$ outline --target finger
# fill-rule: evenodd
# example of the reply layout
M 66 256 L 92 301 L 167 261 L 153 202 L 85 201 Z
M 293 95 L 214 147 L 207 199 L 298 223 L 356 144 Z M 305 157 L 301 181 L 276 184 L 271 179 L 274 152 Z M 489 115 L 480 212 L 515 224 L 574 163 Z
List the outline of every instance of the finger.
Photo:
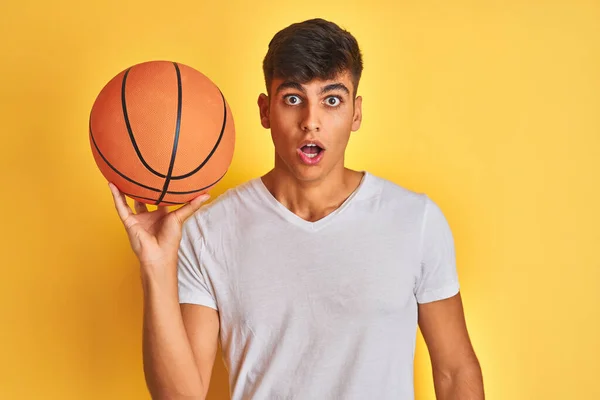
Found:
M 126 202 L 125 197 L 119 190 L 115 185 L 109 182 L 109 187 L 113 196 L 114 205 L 121 220 L 124 221 L 131 215 L 133 214 L 132 210 Z
M 145 213 L 143 212 L 148 212 L 148 210 L 146 204 L 139 201 L 135 200 L 134 204 L 134 208 L 136 212 L 136 214 Z
M 175 211 L 174 210 L 174 214 L 178 221 L 182 225 L 187 218 L 188 218 L 196 211 L 202 206 L 202 204 L 210 198 L 210 194 L 205 194 L 195 198 L 187 204 Z
M 157 209 L 158 212 L 164 215 L 166 215 L 168 212 L 169 211 L 167 206 L 158 206 Z

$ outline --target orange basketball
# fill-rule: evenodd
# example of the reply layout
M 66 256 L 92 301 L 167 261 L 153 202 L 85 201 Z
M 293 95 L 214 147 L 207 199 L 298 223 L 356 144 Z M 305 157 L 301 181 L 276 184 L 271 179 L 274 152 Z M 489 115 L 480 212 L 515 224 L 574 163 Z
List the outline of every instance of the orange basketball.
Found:
M 234 123 L 229 106 L 219 88 L 207 77 L 191 67 L 178 63 L 166 61 L 151 61 L 135 65 L 123 71 L 110 80 L 97 96 L 90 113 L 89 130 L 90 144 L 95 161 L 105 178 L 116 185 L 126 195 L 143 203 L 159 205 L 172 205 L 185 203 L 210 189 L 224 177 L 233 158 L 235 135 Z

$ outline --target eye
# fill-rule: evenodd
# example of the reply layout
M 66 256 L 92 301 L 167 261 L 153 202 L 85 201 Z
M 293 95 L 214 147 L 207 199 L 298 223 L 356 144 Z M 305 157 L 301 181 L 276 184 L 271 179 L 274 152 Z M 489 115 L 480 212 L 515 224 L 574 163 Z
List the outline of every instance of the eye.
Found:
M 284 102 L 289 105 L 296 105 L 302 102 L 299 96 L 295 95 L 287 95 L 285 96 L 284 97 Z
M 339 97 L 335 96 L 329 96 L 331 97 L 327 97 L 325 101 L 328 106 L 335 107 L 339 106 L 341 104 L 341 100 Z

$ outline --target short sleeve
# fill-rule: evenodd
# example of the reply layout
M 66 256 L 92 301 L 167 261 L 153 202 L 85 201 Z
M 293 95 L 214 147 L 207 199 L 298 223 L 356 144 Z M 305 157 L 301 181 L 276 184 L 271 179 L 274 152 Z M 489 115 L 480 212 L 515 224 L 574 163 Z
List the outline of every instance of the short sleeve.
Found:
M 209 284 L 201 259 L 203 248 L 203 242 L 201 232 L 194 215 L 183 224 L 182 237 L 178 252 L 178 285 L 179 303 L 186 303 L 206 306 L 214 309 L 218 309 L 214 295 Z
M 422 221 L 420 253 L 421 257 L 421 273 L 417 282 L 415 295 L 418 303 L 426 303 L 444 299 L 459 293 L 459 283 L 457 274 L 454 242 L 452 233 L 446 218 L 438 205 L 425 195 L 426 202 Z

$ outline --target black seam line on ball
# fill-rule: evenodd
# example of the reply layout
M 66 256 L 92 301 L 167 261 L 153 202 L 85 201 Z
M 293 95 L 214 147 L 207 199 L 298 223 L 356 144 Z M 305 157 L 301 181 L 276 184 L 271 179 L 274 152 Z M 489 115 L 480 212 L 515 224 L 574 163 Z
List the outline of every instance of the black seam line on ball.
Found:
M 163 178 L 167 177 L 163 174 L 162 174 L 150 167 L 142 155 L 140 150 L 135 139 L 129 119 L 128 114 L 126 100 L 126 86 L 127 78 L 131 68 L 128 68 L 125 73 L 122 81 L 121 94 L 121 99 L 123 114 L 127 130 L 133 147 L 138 157 L 143 165 L 152 173 L 157 176 Z
M 177 101 L 177 115 L 175 132 L 173 145 L 172 150 L 171 158 L 168 171 L 161 194 L 157 201 L 157 204 L 160 203 L 166 194 L 171 178 L 177 153 L 178 143 L 179 139 L 181 122 L 182 102 L 182 89 L 181 74 L 177 63 L 173 62 L 176 71 L 177 77 L 178 96 Z
M 227 120 L 227 107 L 225 99 L 223 94 L 219 89 L 223 102 L 223 121 L 221 130 L 218 138 L 214 146 L 211 151 L 202 163 L 196 168 L 190 172 L 186 174 L 178 176 L 172 176 L 171 179 L 173 180 L 177 180 L 186 178 L 196 173 L 209 161 L 216 151 L 223 137 L 226 126 Z
M 190 191 L 167 191 L 167 194 L 182 195 L 195 193 L 209 188 L 215 185 L 219 182 L 220 182 L 227 172 L 225 172 L 222 176 L 215 181 L 209 185 L 199 189 L 195 189 Z
M 223 176 L 213 183 L 208 186 L 205 187 L 200 189 L 188 192 L 169 192 L 169 194 L 189 194 L 195 192 L 201 191 L 211 187 L 218 183 L 222 178 L 224 175 Z M 124 192 L 120 192 L 128 196 L 152 201 L 154 201 L 156 206 L 158 203 L 156 203 L 156 199 L 152 198 L 145 197 L 128 193 Z M 173 202 L 169 201 L 162 200 L 162 203 L 166 203 L 175 205 L 182 204 L 182 203 Z
M 123 78 L 121 94 L 123 113 L 129 136 L 135 151 L 143 165 L 151 172 L 155 175 L 162 178 L 167 178 L 166 175 L 160 173 L 149 166 L 143 157 L 135 139 L 128 116 L 126 101 L 126 81 L 131 68 L 126 70 Z M 217 149 L 224 134 L 227 120 L 227 111 L 226 102 L 223 93 L 218 89 L 223 101 L 223 121 L 221 130 L 218 139 L 210 153 L 200 165 L 190 172 L 183 175 L 173 176 L 170 177 L 171 180 L 177 180 L 184 179 L 198 172 L 211 158 Z M 178 85 L 182 84 L 179 69 L 176 63 L 173 63 L 177 71 L 178 79 Z M 179 100 L 178 108 L 182 107 Z M 180 119 L 180 109 L 178 117 Z M 182 95 L 180 91 L 179 96 Z M 178 119 L 178 125 L 180 122 Z
M 160 190 L 156 188 L 151 187 L 138 182 L 128 177 L 115 168 L 106 158 L 102 153 L 99 148 L 96 142 L 92 131 L 91 122 L 91 117 L 90 115 L 89 130 L 90 136 L 95 147 L 97 152 L 107 165 L 120 176 L 126 180 L 132 183 L 149 190 L 157 192 L 160 192 Z
M 138 182 L 128 177 L 121 172 L 109 162 L 100 150 L 96 142 L 92 131 L 91 124 L 91 118 L 90 116 L 89 127 L 89 131 L 92 142 L 98 154 L 109 167 L 116 173 L 124 179 L 134 184 L 149 190 L 156 192 L 161 192 L 161 189 L 151 187 Z M 180 192 L 176 191 L 168 191 L 167 194 L 189 194 L 202 191 L 213 186 L 219 182 L 225 175 L 225 174 L 218 179 L 214 182 L 209 185 L 202 188 L 189 191 Z

